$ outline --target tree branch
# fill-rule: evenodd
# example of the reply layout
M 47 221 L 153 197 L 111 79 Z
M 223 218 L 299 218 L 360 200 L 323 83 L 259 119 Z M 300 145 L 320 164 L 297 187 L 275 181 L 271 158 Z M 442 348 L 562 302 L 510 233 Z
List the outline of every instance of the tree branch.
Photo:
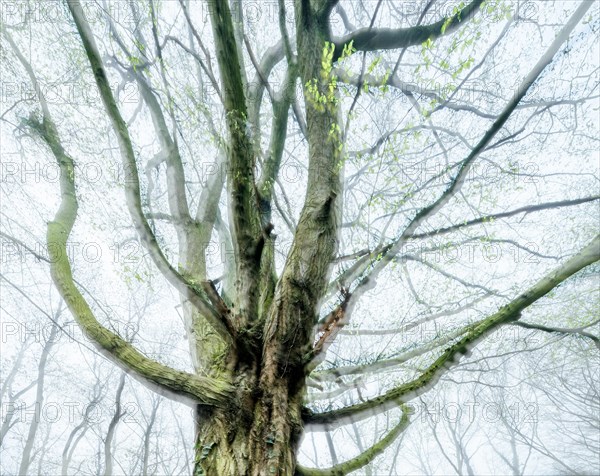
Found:
M 258 304 L 260 256 L 262 252 L 261 241 L 264 237 L 261 228 L 254 177 L 255 156 L 253 144 L 249 134 L 250 128 L 248 120 L 247 98 L 244 89 L 237 44 L 230 10 L 227 2 L 217 0 L 211 3 L 210 18 L 217 51 L 217 58 L 221 76 L 227 127 L 230 138 L 230 144 L 228 148 L 228 181 L 230 197 L 230 211 L 235 260 L 237 267 L 237 295 L 236 324 L 238 329 L 243 328 L 256 317 Z
M 568 278 L 585 267 L 600 260 L 600 235 L 598 235 L 577 254 L 569 259 L 561 266 L 554 270 L 508 304 L 502 307 L 494 314 L 477 322 L 469 332 L 457 342 L 448 348 L 417 378 L 399 386 L 378 397 L 366 401 L 362 403 L 323 413 L 314 413 L 309 410 L 305 416 L 305 423 L 315 425 L 341 425 L 353 420 L 365 419 L 395 406 L 400 402 L 405 402 L 426 392 L 439 380 L 442 375 L 459 362 L 464 355 L 468 355 L 475 346 L 500 326 L 519 319 L 523 310 L 544 296 Z
M 169 132 L 166 120 L 156 95 L 142 71 L 131 67 L 130 72 L 140 88 L 142 97 L 148 108 L 161 149 L 158 155 L 163 158 L 167 166 L 167 174 L 168 200 L 170 211 L 175 219 L 174 224 L 181 242 L 185 241 L 185 237 L 190 231 L 188 225 L 191 221 L 185 190 L 185 175 L 179 149 L 175 139 Z M 108 16 L 109 28 L 112 36 L 129 59 L 134 56 L 128 49 L 118 33 L 112 19 Z M 149 49 L 141 33 L 138 25 L 135 32 L 135 37 L 144 63 L 150 63 L 146 53 Z M 167 85 L 164 74 L 164 66 L 156 29 L 153 19 L 153 34 L 158 54 L 162 77 L 166 89 Z M 154 9 L 151 3 L 151 11 L 154 18 Z M 172 102 L 169 94 L 168 102 Z
M 538 330 L 550 333 L 556 333 L 568 335 L 579 335 L 591 339 L 600 351 L 600 338 L 588 332 L 586 332 L 580 329 L 560 328 L 556 327 L 551 327 L 539 324 L 529 323 L 519 321 L 514 323 L 514 325 L 522 327 L 528 329 Z
M 145 217 L 142 209 L 139 179 L 134 151 L 127 126 L 121 115 L 110 87 L 106 73 L 92 32 L 85 16 L 79 0 L 68 0 L 68 6 L 76 25 L 88 59 L 101 97 L 106 111 L 118 140 L 124 168 L 127 172 L 128 182 L 126 189 L 126 201 L 131 216 L 142 243 L 149 252 L 158 269 L 173 286 L 186 298 L 199 309 L 220 337 L 227 342 L 232 342 L 232 329 L 226 316 L 221 316 L 218 311 L 211 306 L 201 287 L 189 282 L 178 272 L 173 268 L 164 255 Z
M 37 80 L 32 68 L 17 48 L 9 34 L 4 32 L 9 43 L 30 77 L 37 93 L 42 110 L 42 121 L 31 118 L 26 122 L 37 133 L 48 146 L 56 159 L 61 172 L 60 177 L 61 200 L 59 208 L 54 217 L 48 224 L 46 237 L 52 278 L 57 288 L 77 322 L 91 340 L 100 353 L 145 385 L 161 394 L 186 403 L 226 406 L 232 387 L 229 383 L 217 379 L 197 376 L 173 369 L 146 357 L 128 342 L 106 328 L 97 321 L 87 302 L 74 283 L 67 250 L 67 242 L 77 216 L 78 204 L 75 187 L 75 165 L 73 159 L 65 152 L 42 91 L 37 86 Z
M 568 40 L 570 34 L 592 5 L 590 2 L 583 1 L 546 51 L 519 86 L 513 97 L 481 139 L 468 155 L 459 165 L 457 174 L 444 191 L 433 203 L 421 209 L 414 217 L 396 240 L 388 245 L 379 247 L 372 253 L 359 260 L 366 271 L 370 265 L 372 269 L 360 281 L 353 291 L 353 299 L 358 299 L 367 290 L 374 286 L 376 277 L 396 257 L 406 240 L 414 236 L 416 230 L 430 217 L 436 213 L 448 203 L 453 196 L 458 193 L 467 179 L 469 172 L 475 161 L 505 124 L 533 84 L 552 61 L 555 55 L 564 42 Z M 357 261 L 352 268 L 361 268 Z
M 412 235 L 411 239 L 423 239 L 435 236 L 443 235 L 462 228 L 483 223 L 488 223 L 495 220 L 509 217 L 523 213 L 526 214 L 533 212 L 564 207 L 570 206 L 574 206 L 595 201 L 600 200 L 600 196 L 592 196 L 571 200 L 565 200 L 553 202 L 548 202 L 536 205 L 529 205 L 505 212 L 501 212 L 484 216 L 447 227 L 435 229 L 429 232 Z
M 409 410 L 406 406 L 402 405 L 402 416 L 399 422 L 387 435 L 361 454 L 347 461 L 326 469 L 307 468 L 300 466 L 297 467 L 297 472 L 303 476 L 341 476 L 346 475 L 363 467 L 370 463 L 388 447 L 392 444 L 397 437 L 401 433 L 407 428 L 410 423 L 409 418 Z
M 471 3 L 455 14 L 430 25 L 421 25 L 408 28 L 391 29 L 387 28 L 364 28 L 357 30 L 342 37 L 333 39 L 335 45 L 334 62 L 341 57 L 344 47 L 351 42 L 355 51 L 380 51 L 407 47 L 421 44 L 429 39 L 433 40 L 441 36 L 447 35 L 460 27 L 474 15 L 479 9 L 484 0 L 473 0 Z
M 311 375 L 311 377 L 318 381 L 327 381 L 334 380 L 343 376 L 360 374 L 365 375 L 371 375 L 397 366 L 414 358 L 425 354 L 442 346 L 463 335 L 473 329 L 475 325 L 470 325 L 448 332 L 440 336 L 436 336 L 433 340 L 425 343 L 419 347 L 402 353 L 394 357 L 383 360 L 379 360 L 369 364 L 359 365 L 350 365 L 342 367 L 336 367 Z

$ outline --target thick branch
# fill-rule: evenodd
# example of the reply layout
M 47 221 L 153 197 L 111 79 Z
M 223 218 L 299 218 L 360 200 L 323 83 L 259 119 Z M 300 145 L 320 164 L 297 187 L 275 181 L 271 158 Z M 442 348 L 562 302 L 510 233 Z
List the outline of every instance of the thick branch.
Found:
M 295 84 L 296 76 L 296 69 L 293 65 L 289 67 L 285 78 L 284 85 L 279 97 L 274 99 L 273 108 L 273 115 L 270 140 L 266 158 L 261 176 L 257 187 L 260 195 L 261 209 L 263 215 L 263 223 L 271 221 L 271 201 L 275 182 L 278 176 L 285 145 L 290 106 Z
M 53 220 L 48 223 L 46 238 L 48 250 L 51 274 L 56 287 L 68 306 L 78 324 L 92 341 L 100 353 L 147 386 L 161 394 L 180 401 L 222 406 L 226 405 L 232 387 L 226 382 L 212 378 L 200 377 L 176 370 L 148 358 L 142 354 L 132 345 L 100 324 L 95 317 L 88 304 L 74 283 L 67 250 L 67 242 L 77 216 L 78 204 L 75 188 L 75 165 L 71 157 L 67 155 L 59 139 L 57 130 L 51 118 L 47 104 L 41 92 L 38 93 L 43 113 L 43 122 L 31 120 L 29 125 L 35 130 L 49 147 L 56 159 L 61 172 L 60 177 L 61 199 L 59 208 Z M 15 51 L 36 85 L 36 81 L 32 69 L 15 47 Z
M 307 375 L 321 363 L 325 359 L 328 348 L 334 341 L 337 335 L 347 322 L 346 312 L 347 310 L 347 305 L 352 295 L 346 290 L 342 288 L 341 292 L 344 297 L 342 304 L 334 309 L 326 318 L 322 328 L 322 333 L 309 354 L 309 356 L 305 371 Z
M 258 301 L 258 278 L 262 237 L 254 179 L 254 149 L 249 133 L 248 113 L 237 43 L 230 10 L 227 1 L 213 1 L 210 16 L 223 88 L 226 119 L 230 140 L 228 151 L 228 181 L 230 197 L 230 211 L 235 259 L 238 271 L 238 309 L 237 326 L 242 327 L 256 316 Z
M 441 36 L 449 34 L 463 25 L 478 11 L 484 0 L 475 0 L 452 16 L 429 25 L 420 25 L 409 28 L 392 29 L 388 28 L 362 28 L 344 36 L 333 40 L 335 46 L 334 61 L 340 57 L 345 46 L 351 42 L 356 51 L 372 51 L 387 50 L 419 45 L 428 40 L 433 40 Z

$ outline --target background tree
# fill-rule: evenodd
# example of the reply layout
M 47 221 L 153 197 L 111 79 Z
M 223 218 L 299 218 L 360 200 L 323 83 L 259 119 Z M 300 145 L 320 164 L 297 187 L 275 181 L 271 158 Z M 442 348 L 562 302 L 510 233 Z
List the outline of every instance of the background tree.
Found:
M 369 465 L 410 426 L 411 402 L 454 375 L 495 373 L 486 365 L 519 340 L 510 337 L 493 346 L 490 340 L 499 330 L 514 329 L 583 339 L 596 359 L 598 339 L 590 328 L 597 323 L 598 201 L 597 152 L 597 7 L 590 2 L 513 5 L 504 1 L 426 2 L 414 9 L 398 2 L 279 1 L 268 17 L 257 21 L 246 2 L 121 2 L 90 5 L 69 0 L 57 8 L 54 22 L 38 22 L 33 14 L 11 10 L 1 29 L 8 78 L 25 77 L 34 94 L 14 100 L 2 113 L 4 134 L 18 157 L 36 153 L 53 162 L 56 180 L 21 181 L 27 160 L 6 162 L 2 192 L 16 207 L 5 213 L 2 233 L 11 253 L 35 253 L 37 266 L 30 271 L 12 262 L 3 280 L 17 292 L 28 283 L 10 281 L 12 273 L 41 284 L 48 268 L 56 290 L 96 351 L 152 391 L 194 408 L 195 433 L 190 465 L 194 474 L 346 474 Z M 114 472 L 124 379 L 108 398 L 117 402 L 98 445 L 95 472 Z M 139 472 L 159 471 L 162 450 L 150 450 L 160 401 L 153 399 L 144 415 L 143 459 L 131 464 Z M 139 315 L 139 327 L 161 340 L 153 343 L 116 325 L 137 297 L 154 294 L 154 306 Z M 56 92 L 44 85 L 57 74 L 85 83 L 88 94 L 55 106 Z M 307 431 L 315 441 L 324 430 L 329 454 L 315 458 L 320 469 L 300 465 L 302 438 Z M 343 426 L 373 433 L 369 446 L 357 436 L 358 455 L 338 450 Z M 460 466 L 473 473 L 461 428 L 450 427 Z M 178 318 L 184 327 L 189 362 L 183 360 L 182 340 L 164 334 Z M 46 57 L 29 49 L 29 42 L 58 44 Z M 90 244 L 109 243 L 110 253 L 90 255 Z M 528 51 L 515 53 L 514 43 L 527 37 Z M 577 316 L 564 320 L 558 309 L 579 309 Z

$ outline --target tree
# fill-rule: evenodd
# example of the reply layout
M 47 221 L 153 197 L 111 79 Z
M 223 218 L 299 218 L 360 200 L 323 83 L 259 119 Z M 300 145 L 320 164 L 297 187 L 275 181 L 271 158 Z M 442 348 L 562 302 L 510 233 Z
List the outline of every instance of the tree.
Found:
M 555 66 L 595 39 L 588 15 L 593 2 L 584 1 L 571 9 L 539 56 L 518 74 L 520 82 L 506 100 L 501 91 L 472 89 L 492 104 L 491 108 L 457 99 L 472 74 L 485 65 L 522 16 L 502 2 L 463 1 L 441 15 L 431 0 L 422 7 L 412 27 L 378 26 L 382 18 L 410 18 L 392 2 L 376 1 L 372 11 L 360 1 L 352 19 L 338 0 L 294 0 L 293 11 L 281 0 L 276 7 L 279 40 L 260 56 L 256 53 L 260 35 L 245 16 L 244 2 L 128 2 L 134 23 L 125 29 L 114 13 L 100 17 L 106 37 L 79 0 L 65 1 L 67 19 L 55 25 L 64 37 L 65 64 L 94 84 L 99 96 L 73 111 L 55 109 L 39 78 L 44 70 L 25 54 L 19 29 L 5 24 L 2 35 L 15 72 L 27 75 L 37 99 L 14 104 L 1 117 L 12 117 L 30 147 L 44 147 L 59 168 L 60 197 L 46 230 L 47 259 L 53 282 L 77 322 L 102 355 L 153 391 L 196 408 L 193 474 L 241 475 L 288 474 L 322 475 L 347 474 L 368 465 L 410 425 L 410 401 L 424 394 L 495 332 L 518 321 L 529 308 L 571 278 L 588 288 L 600 256 L 600 239 L 593 219 L 581 211 L 581 235 L 555 266 L 536 269 L 502 294 L 483 281 L 472 283 L 428 261 L 427 253 L 445 250 L 459 234 L 466 243 L 483 238 L 470 230 L 483 231 L 486 244 L 503 243 L 534 256 L 544 253 L 526 244 L 484 232 L 493 222 L 508 223 L 511 217 L 568 209 L 597 210 L 597 193 L 556 200 L 542 194 L 512 208 L 513 200 L 495 201 L 506 190 L 488 177 L 472 177 L 479 163 L 491 163 L 503 177 L 532 177 L 504 155 L 532 133 L 544 135 L 540 143 L 555 155 L 558 146 L 552 142 L 554 111 L 567 104 L 579 109 L 588 129 L 594 130 L 595 86 L 573 82 L 565 96 L 540 100 L 526 99 Z M 102 192 L 108 201 L 124 195 L 128 226 L 119 215 L 113 222 L 133 230 L 149 261 L 149 274 L 158 274 L 179 295 L 192 369 L 186 372 L 148 355 L 100 318 L 80 278 L 68 245 L 80 219 L 93 212 L 94 201 L 82 196 L 81 164 L 105 147 L 121 157 L 120 175 Z M 397 355 L 345 365 L 329 360 L 328 350 L 357 338 L 345 331 L 357 309 L 400 269 L 414 304 L 432 311 L 380 333 L 404 333 L 442 313 L 455 314 L 484 300 L 483 316 L 404 349 L 396 345 Z M 298 450 L 305 431 L 332 431 L 399 408 L 400 414 L 375 444 L 325 470 L 298 465 Z M 420 264 L 463 288 L 460 292 L 449 291 L 444 301 L 459 303 L 437 310 L 414 286 L 411 264 Z M 586 188 L 584 157 L 595 156 L 593 134 L 577 127 L 570 132 L 572 152 L 581 173 L 559 173 L 565 187 Z M 383 121 L 373 146 L 359 149 L 371 101 L 393 114 L 414 113 L 415 121 Z M 357 374 L 373 375 L 416 359 L 418 363 L 376 395 L 362 398 Z M 396 172 L 421 155 L 420 167 L 439 166 L 436 175 L 413 180 Z M 307 396 L 308 386 L 336 395 L 353 395 L 349 404 L 328 409 L 317 404 L 328 395 Z M 285 161 L 294 158 L 307 172 L 300 184 L 282 186 Z M 598 337 L 579 329 L 524 323 L 543 332 L 575 332 L 597 345 Z M 139 91 L 139 104 L 132 110 L 118 101 L 130 83 Z M 471 132 L 458 124 L 436 125 L 434 119 L 460 121 L 461 113 L 474 116 Z M 225 263 L 215 263 L 211 240 L 216 235 L 224 245 Z M 202 156 L 216 156 L 204 178 L 198 172 Z M 483 37 L 502 19 L 504 26 L 495 40 Z M 408 73 L 427 86 L 418 91 L 404 80 Z M 109 471 L 112 432 L 106 439 L 105 470 Z M 151 281 L 140 270 L 128 273 L 143 284 Z M 438 76 L 447 82 L 440 91 L 431 86 Z M 207 15 L 211 28 L 201 31 L 201 14 Z M 408 100 L 403 104 L 391 100 L 391 90 Z M 342 19 L 344 32 L 330 24 L 333 17 Z M 471 47 L 479 60 L 459 56 Z M 12 233 L 2 233 L 15 244 L 24 243 Z M 286 191 L 304 198 L 292 205 Z M 490 204 L 505 205 L 500 211 L 486 211 Z M 368 26 L 354 27 L 369 14 Z M 449 240 L 429 246 L 438 236 Z M 496 23 L 481 21 L 493 14 Z M 289 235 L 289 249 L 280 243 Z M 598 190 L 593 168 L 591 183 Z M 148 469 L 146 445 L 143 468 Z

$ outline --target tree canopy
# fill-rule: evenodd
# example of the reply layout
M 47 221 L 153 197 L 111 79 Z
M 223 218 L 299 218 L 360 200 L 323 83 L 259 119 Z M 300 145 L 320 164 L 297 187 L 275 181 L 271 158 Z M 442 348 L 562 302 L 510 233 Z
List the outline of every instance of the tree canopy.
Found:
M 3 2 L 0 28 L 2 64 L 2 227 L 2 470 L 22 474 L 206 474 L 211 475 L 476 474 L 598 472 L 598 374 L 600 306 L 599 161 L 599 6 L 591 1 L 291 0 L 64 1 L 60 2 Z M 49 401 L 56 403 L 58 418 L 48 417 Z M 93 408 L 105 408 L 97 420 L 90 417 Z M 481 459 L 479 448 L 495 456 Z

